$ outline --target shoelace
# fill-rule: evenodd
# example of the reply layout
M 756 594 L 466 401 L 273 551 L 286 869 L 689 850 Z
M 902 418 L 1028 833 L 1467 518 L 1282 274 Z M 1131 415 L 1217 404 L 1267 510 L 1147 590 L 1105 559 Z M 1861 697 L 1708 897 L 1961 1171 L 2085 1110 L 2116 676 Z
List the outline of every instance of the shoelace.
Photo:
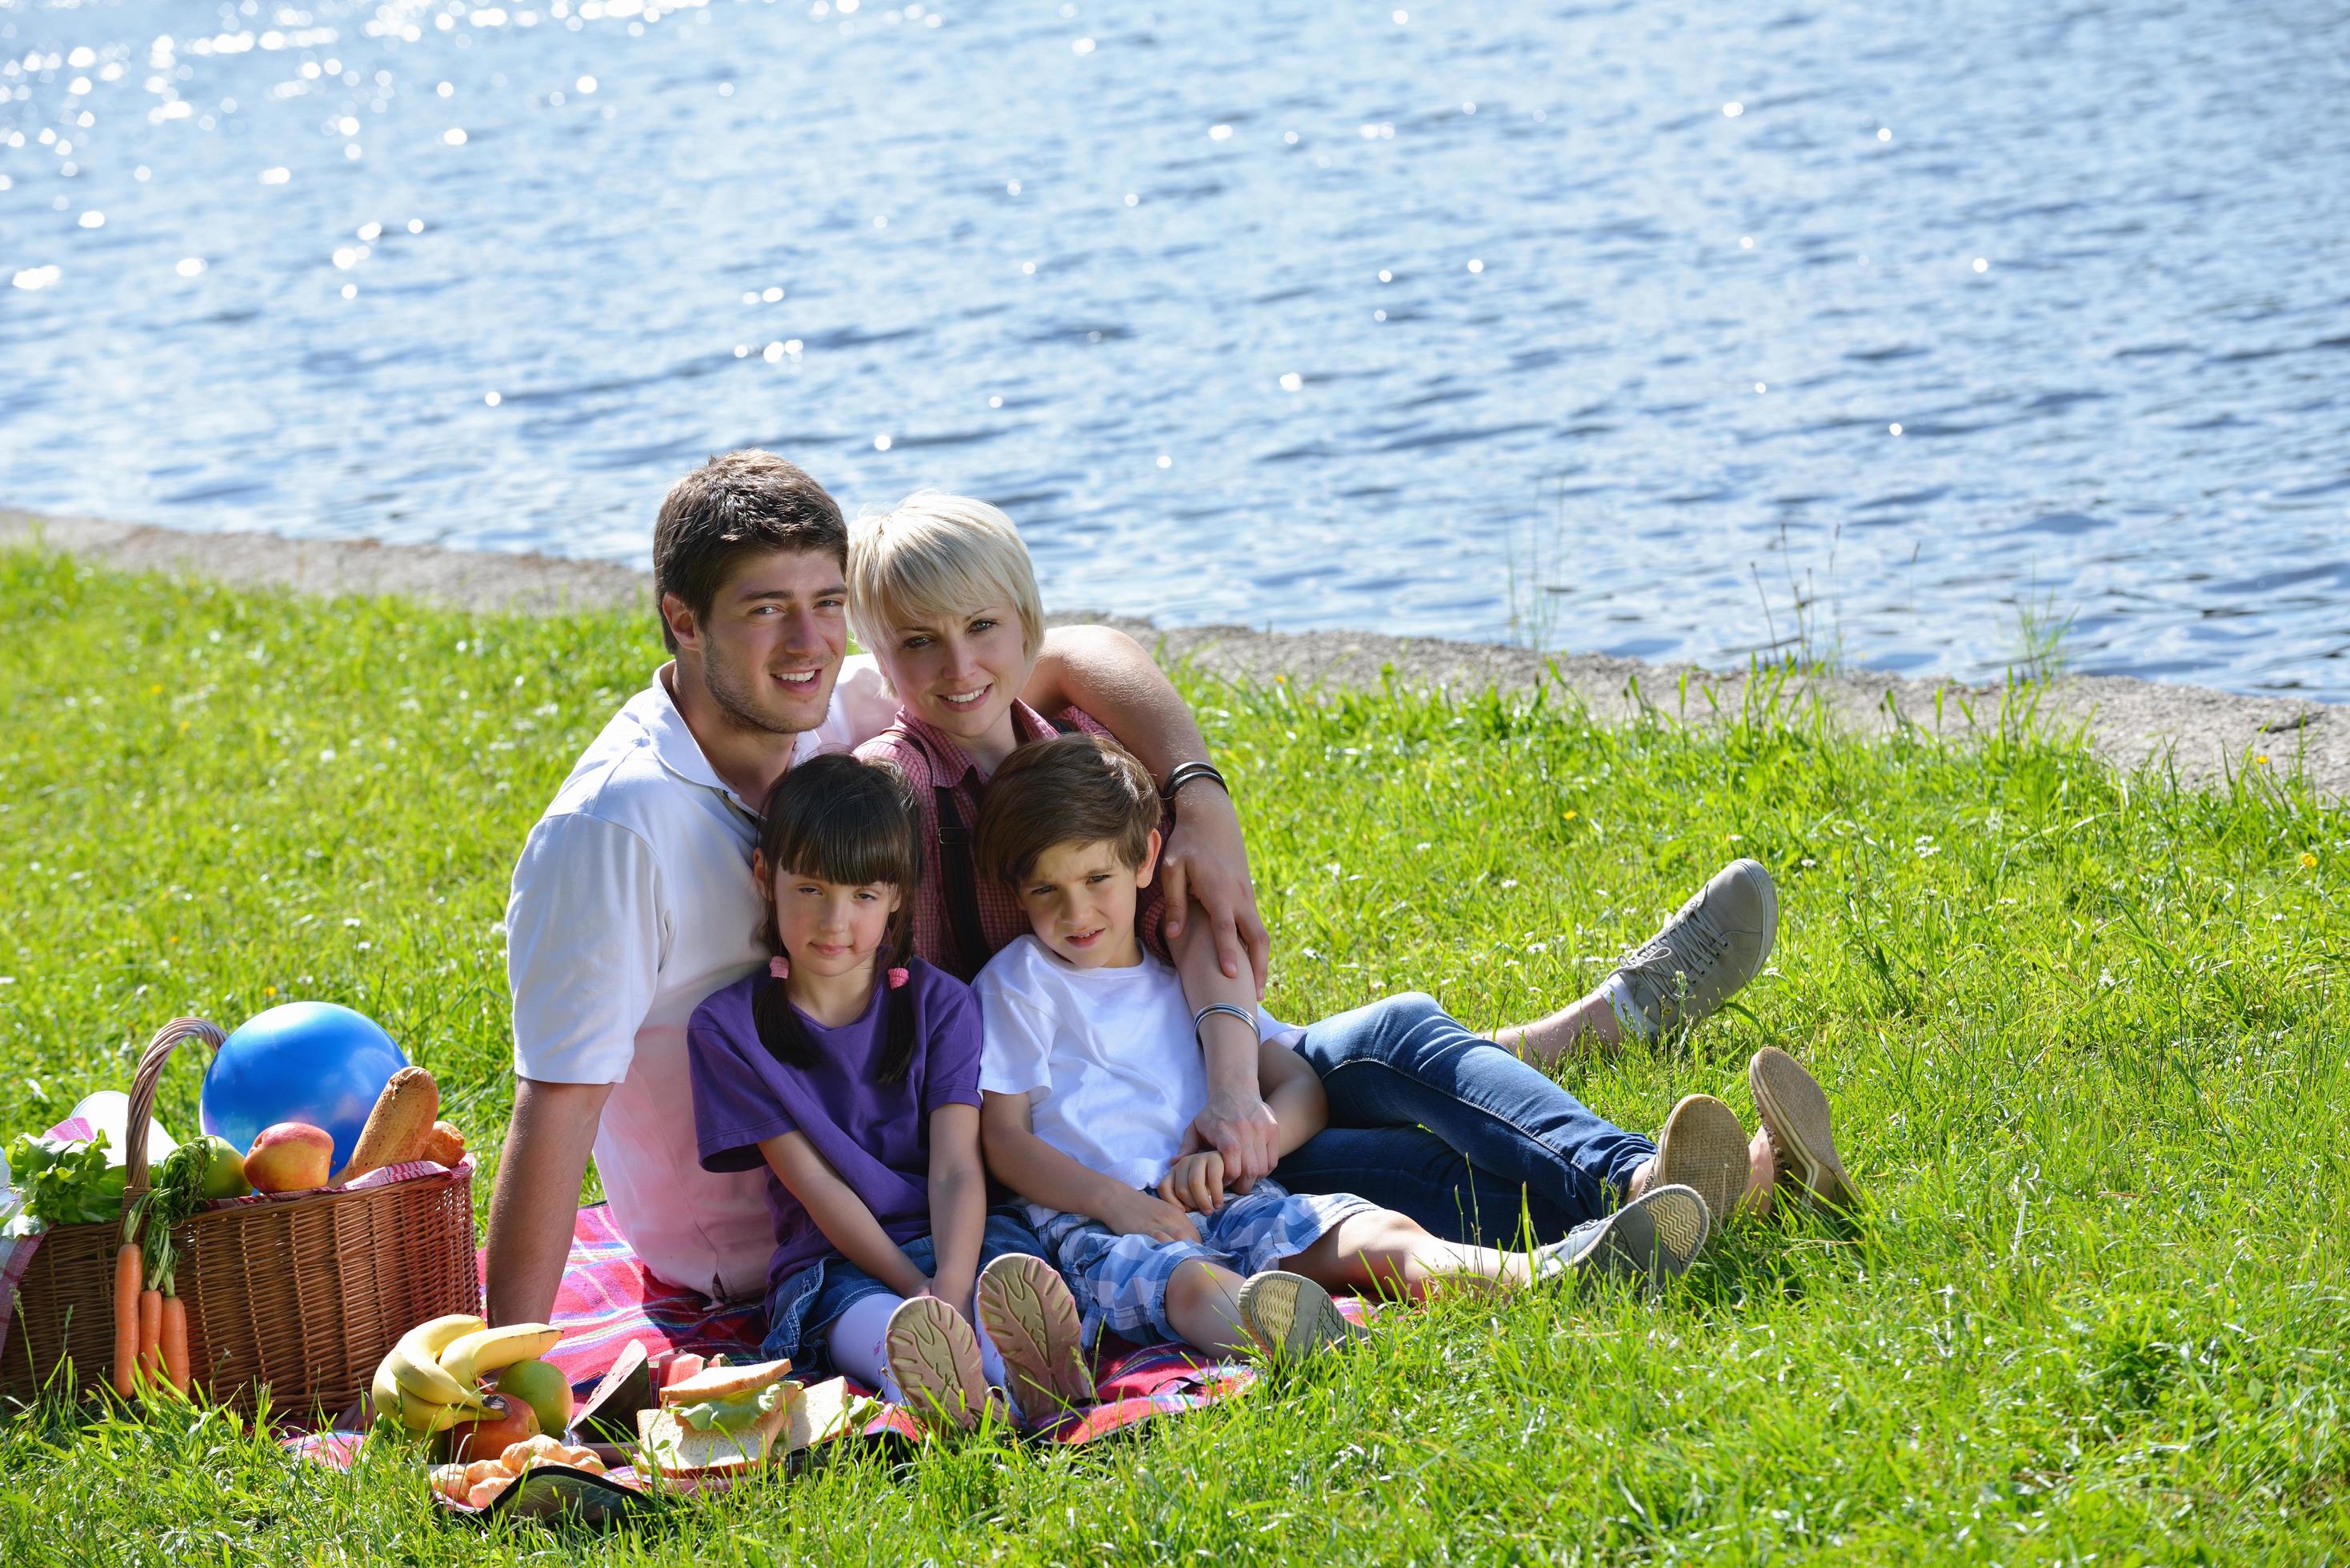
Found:
M 1674 927 L 1669 926 L 1666 932 L 1686 933 L 1691 940 L 1693 964 L 1679 956 L 1665 932 L 1626 955 L 1617 967 L 1627 975 L 1642 975 L 1664 982 L 1675 973 L 1690 971 L 1716 963 L 1727 951 L 1730 939 L 1703 907 L 1692 910 Z

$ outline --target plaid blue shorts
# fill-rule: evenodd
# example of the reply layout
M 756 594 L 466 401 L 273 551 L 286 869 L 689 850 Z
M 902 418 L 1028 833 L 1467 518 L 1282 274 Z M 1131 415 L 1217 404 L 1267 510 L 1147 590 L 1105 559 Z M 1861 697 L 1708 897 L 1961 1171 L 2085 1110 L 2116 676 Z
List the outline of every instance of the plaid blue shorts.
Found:
M 1165 1312 L 1168 1285 L 1177 1270 L 1191 1262 L 1220 1265 L 1245 1277 L 1272 1268 L 1306 1250 L 1345 1219 L 1357 1213 L 1376 1211 L 1373 1204 L 1349 1194 L 1291 1194 L 1272 1180 L 1263 1179 L 1249 1194 L 1233 1196 L 1215 1213 L 1191 1215 L 1201 1241 L 1162 1242 L 1148 1235 L 1118 1233 L 1086 1215 L 1064 1212 L 1053 1215 L 1038 1228 L 1046 1252 L 1069 1284 L 1081 1312 L 1084 1337 L 1092 1344 L 1105 1328 L 1128 1338 L 1179 1338 Z

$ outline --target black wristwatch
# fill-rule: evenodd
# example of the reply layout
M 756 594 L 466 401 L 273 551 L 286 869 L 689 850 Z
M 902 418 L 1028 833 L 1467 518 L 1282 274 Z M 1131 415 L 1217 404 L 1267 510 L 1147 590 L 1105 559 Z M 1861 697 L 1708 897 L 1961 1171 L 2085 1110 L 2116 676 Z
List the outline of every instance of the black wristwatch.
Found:
M 1205 761 L 1193 761 L 1180 764 L 1172 771 L 1160 793 L 1162 803 L 1171 807 L 1174 804 L 1178 792 L 1190 783 L 1201 779 L 1211 780 L 1229 796 L 1231 793 L 1230 785 L 1219 770 Z

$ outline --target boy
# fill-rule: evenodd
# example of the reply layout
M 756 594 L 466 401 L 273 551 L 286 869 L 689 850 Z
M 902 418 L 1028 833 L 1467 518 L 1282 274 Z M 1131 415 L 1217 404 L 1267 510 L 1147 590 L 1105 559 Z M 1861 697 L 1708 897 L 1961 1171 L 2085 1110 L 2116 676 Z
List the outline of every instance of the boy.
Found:
M 1705 1201 L 1689 1186 L 1662 1186 L 1551 1246 L 1518 1255 L 1440 1241 L 1407 1217 L 1347 1194 L 1291 1194 L 1268 1179 L 1229 1193 L 1220 1154 L 1186 1151 L 1185 1132 L 1208 1092 L 1192 1017 L 1175 972 L 1137 940 L 1135 910 L 1158 858 L 1160 803 L 1147 771 L 1113 741 L 1074 733 L 1016 747 L 996 769 L 978 820 L 975 853 L 980 872 L 1009 883 L 1031 928 L 990 961 L 975 983 L 986 1030 L 981 1072 L 983 1142 L 990 1168 L 1030 1203 L 1030 1219 L 1076 1296 L 1088 1340 L 1106 1327 L 1128 1337 L 1171 1336 L 1220 1354 L 1253 1345 L 1284 1359 L 1350 1334 L 1327 1294 L 1332 1286 L 1422 1297 L 1444 1279 L 1518 1283 L 1571 1270 L 1643 1275 L 1681 1272 L 1704 1240 L 1711 1222 Z M 1317 1078 L 1260 1011 L 1246 1021 L 1260 1036 L 1259 1078 L 1284 1155 L 1322 1127 L 1326 1107 Z

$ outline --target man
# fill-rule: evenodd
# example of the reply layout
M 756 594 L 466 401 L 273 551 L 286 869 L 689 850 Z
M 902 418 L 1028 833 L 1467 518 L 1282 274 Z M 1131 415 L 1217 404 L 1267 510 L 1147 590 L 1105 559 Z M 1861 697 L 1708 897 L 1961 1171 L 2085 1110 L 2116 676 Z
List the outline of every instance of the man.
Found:
M 846 659 L 846 529 L 838 506 L 810 476 L 774 454 L 746 450 L 715 458 L 672 487 L 656 523 L 653 567 L 664 641 L 675 656 L 589 745 L 527 841 L 516 867 L 507 919 L 516 1035 L 515 1103 L 492 1200 L 487 1262 L 493 1321 L 543 1319 L 551 1309 L 566 1261 L 578 1191 L 592 1150 L 616 1220 L 655 1275 L 721 1298 L 756 1293 L 774 1245 L 759 1173 L 711 1175 L 697 1161 L 683 1034 L 693 1007 L 764 961 L 758 899 L 746 870 L 761 802 L 795 761 L 851 747 L 886 728 L 897 708 L 868 658 Z M 1132 639 L 1101 628 L 1055 630 L 1023 697 L 1047 712 L 1075 703 L 1110 722 L 1159 778 L 1207 753 L 1184 702 Z M 1187 919 L 1209 920 L 1227 975 L 1262 981 L 1267 950 L 1235 813 L 1220 790 L 1185 789 L 1167 853 L 1170 931 Z M 1252 1077 L 1218 1085 L 1201 1133 L 1241 1164 L 1271 1165 L 1273 1125 Z

